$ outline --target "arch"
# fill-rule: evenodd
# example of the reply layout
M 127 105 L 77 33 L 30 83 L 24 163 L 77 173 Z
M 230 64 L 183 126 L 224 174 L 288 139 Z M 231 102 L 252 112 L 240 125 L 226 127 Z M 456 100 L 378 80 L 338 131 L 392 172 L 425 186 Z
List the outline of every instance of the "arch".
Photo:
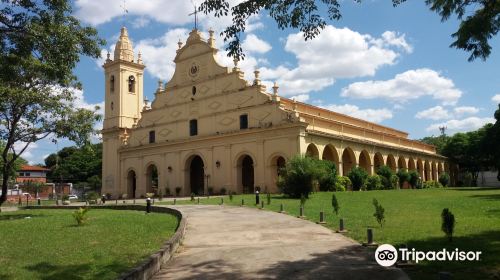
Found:
M 127 172 L 127 197 L 130 198 L 134 198 L 136 197 L 137 183 L 137 179 L 136 172 L 132 169 Z
M 348 176 L 347 175 L 352 168 L 356 166 L 356 160 L 355 155 L 353 151 L 350 147 L 346 147 L 343 152 L 342 155 L 342 160 L 343 172 L 344 176 Z
M 307 146 L 306 155 L 306 156 L 311 157 L 317 159 L 319 159 L 319 151 L 315 144 L 312 143 Z
M 435 162 L 431 162 L 431 177 L 433 181 L 437 181 L 438 180 L 437 173 L 437 163 Z
M 438 165 L 438 178 L 439 180 L 439 176 L 443 174 L 444 172 L 444 164 L 443 162 L 439 162 Z
M 322 159 L 323 160 L 327 160 L 335 163 L 337 171 L 337 173 L 339 173 L 339 169 L 338 171 L 339 165 L 339 159 L 338 154 L 336 148 L 330 144 L 326 146 L 323 152 Z
M 146 193 L 156 193 L 158 186 L 158 170 L 155 163 L 150 163 L 146 169 Z
M 369 154 L 366 150 L 362 150 L 362 151 L 359 156 L 359 167 L 363 168 L 369 175 L 372 175 L 371 164 L 371 162 Z
M 427 161 L 429 160 L 425 161 L 424 166 L 424 179 L 425 177 L 424 181 L 427 181 L 432 180 L 431 173 L 430 175 L 431 169 L 431 167 L 429 161 Z
M 419 175 L 421 180 L 424 180 L 424 168 L 422 159 L 418 158 L 417 161 L 417 171 Z
M 281 173 L 283 168 L 285 168 L 287 160 L 284 156 L 280 154 L 277 154 L 270 157 L 270 164 L 269 164 L 271 177 L 276 187 L 277 180 Z
M 416 170 L 415 160 L 411 157 L 410 157 L 408 161 L 408 169 L 409 171 L 414 170 Z
M 185 169 L 186 173 L 186 182 L 185 186 L 189 186 L 190 193 L 194 193 L 196 195 L 200 195 L 204 194 L 205 186 L 205 182 L 204 161 L 200 155 L 192 154 L 186 161 Z
M 398 160 L 398 168 L 403 170 L 407 171 L 407 166 L 406 161 L 404 157 L 405 156 L 400 156 Z
M 374 156 L 374 168 L 376 172 L 380 167 L 384 165 L 384 162 L 382 154 L 380 152 L 376 152 Z
M 254 160 L 250 155 L 246 154 L 242 154 L 237 161 L 237 170 L 238 186 L 242 193 L 253 193 L 254 191 L 255 174 L 254 169 Z
M 390 154 L 387 156 L 386 165 L 389 167 L 394 171 L 392 172 L 396 172 L 397 170 L 396 162 L 394 156 L 391 154 Z

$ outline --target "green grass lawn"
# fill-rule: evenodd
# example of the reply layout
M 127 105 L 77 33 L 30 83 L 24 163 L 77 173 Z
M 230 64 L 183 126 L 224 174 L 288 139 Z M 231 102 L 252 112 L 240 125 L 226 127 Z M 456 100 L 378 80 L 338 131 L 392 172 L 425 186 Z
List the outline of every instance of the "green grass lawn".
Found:
M 154 213 L 146 215 L 143 211 L 110 210 L 92 209 L 88 213 L 89 219 L 85 225 L 78 227 L 72 215 L 73 210 L 24 210 L 0 213 L 0 279 L 4 280 L 17 279 L 115 279 L 122 273 L 127 271 L 158 250 L 161 246 L 175 231 L 178 225 L 177 217 L 166 214 Z
M 326 226 L 332 229 L 337 229 L 339 216 L 344 218 L 345 226 L 349 231 L 346 235 L 360 242 L 366 241 L 366 228 L 374 228 L 375 241 L 380 244 L 388 243 L 394 245 L 407 244 L 409 248 L 423 251 L 458 248 L 467 251 L 482 251 L 481 262 L 433 262 L 421 263 L 405 270 L 413 279 L 437 279 L 438 271 L 448 271 L 453 273 L 455 279 L 500 279 L 500 189 L 482 189 L 462 188 L 457 189 L 394 190 L 390 191 L 348 192 L 335 193 L 340 205 L 340 210 L 338 218 L 334 214 L 331 205 L 332 192 L 312 194 L 305 206 L 305 214 L 310 221 L 319 221 L 319 211 L 325 211 L 327 222 Z M 278 211 L 282 202 L 290 215 L 298 216 L 300 202 L 296 199 L 288 199 L 278 195 L 272 195 L 271 205 L 267 205 L 266 195 L 260 195 L 266 204 L 264 208 L 274 211 Z M 454 239 L 452 243 L 448 242 L 441 231 L 441 219 L 440 215 L 443 208 L 449 208 L 455 216 L 456 222 Z M 372 203 L 373 198 L 377 199 L 385 209 L 386 222 L 382 229 L 377 223 L 373 216 L 374 210 Z M 234 195 L 232 203 L 227 196 L 223 198 L 225 204 L 240 205 L 243 198 L 247 206 L 255 207 L 255 195 Z M 200 204 L 220 204 L 221 198 L 200 198 Z M 177 204 L 193 204 L 189 201 L 177 201 Z

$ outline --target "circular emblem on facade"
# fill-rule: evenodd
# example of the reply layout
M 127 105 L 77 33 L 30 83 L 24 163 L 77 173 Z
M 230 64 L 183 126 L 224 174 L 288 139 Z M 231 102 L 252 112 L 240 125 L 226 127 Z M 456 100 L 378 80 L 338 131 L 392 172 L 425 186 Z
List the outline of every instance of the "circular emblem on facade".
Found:
M 194 77 L 198 76 L 200 68 L 198 64 L 197 63 L 193 63 L 189 69 L 188 73 L 190 77 Z

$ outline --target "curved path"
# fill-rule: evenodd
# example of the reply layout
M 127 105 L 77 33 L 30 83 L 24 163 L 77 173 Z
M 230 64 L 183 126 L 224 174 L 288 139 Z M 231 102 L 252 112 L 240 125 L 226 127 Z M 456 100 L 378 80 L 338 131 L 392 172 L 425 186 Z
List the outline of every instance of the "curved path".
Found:
M 373 254 L 368 253 L 367 249 L 355 242 L 322 226 L 284 214 L 244 207 L 216 206 L 174 206 L 187 216 L 187 226 L 185 238 L 182 245 L 172 260 L 153 279 L 316 279 L 408 279 L 405 273 L 396 268 L 383 268 L 374 261 Z

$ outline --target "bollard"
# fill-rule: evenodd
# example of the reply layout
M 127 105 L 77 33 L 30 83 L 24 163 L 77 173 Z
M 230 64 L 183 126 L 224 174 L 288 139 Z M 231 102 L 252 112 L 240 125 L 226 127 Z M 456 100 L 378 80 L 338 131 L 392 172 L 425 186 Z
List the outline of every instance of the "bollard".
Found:
M 146 212 L 146 213 L 150 213 L 151 211 L 151 199 L 149 198 L 147 198 L 146 203 L 147 201 Z
M 377 243 L 374 243 L 373 238 L 373 229 L 369 228 L 367 230 L 367 242 L 362 244 L 364 246 L 377 246 Z
M 284 207 L 283 203 L 281 203 L 280 208 L 280 213 L 287 213 L 284 211 Z
M 198 196 L 197 200 L 197 204 L 200 204 L 200 198 Z
M 41 204 L 41 199 L 39 198 L 37 198 L 37 203 L 39 207 Z
M 264 201 L 261 201 L 261 208 L 259 209 L 264 209 Z
M 320 221 L 316 223 L 321 224 L 326 224 L 325 220 L 325 216 L 323 211 L 320 211 Z
M 244 199 L 242 199 L 241 202 L 241 206 L 244 206 L 245 202 L 244 204 Z
M 338 233 L 345 233 L 348 231 L 346 230 L 345 230 L 344 226 L 344 222 L 343 218 L 340 218 L 339 221 L 339 230 L 335 231 Z
M 176 205 L 176 198 L 174 198 L 173 205 Z
M 304 208 L 302 205 L 299 209 L 299 216 L 297 217 L 301 218 L 305 218 L 307 216 L 304 216 Z
M 260 200 L 259 191 L 257 191 L 255 192 L 256 196 L 255 199 L 256 197 L 256 205 L 259 205 L 260 204 Z
M 225 199 L 221 198 L 221 202 L 220 205 L 223 205 L 224 204 L 224 200 Z

